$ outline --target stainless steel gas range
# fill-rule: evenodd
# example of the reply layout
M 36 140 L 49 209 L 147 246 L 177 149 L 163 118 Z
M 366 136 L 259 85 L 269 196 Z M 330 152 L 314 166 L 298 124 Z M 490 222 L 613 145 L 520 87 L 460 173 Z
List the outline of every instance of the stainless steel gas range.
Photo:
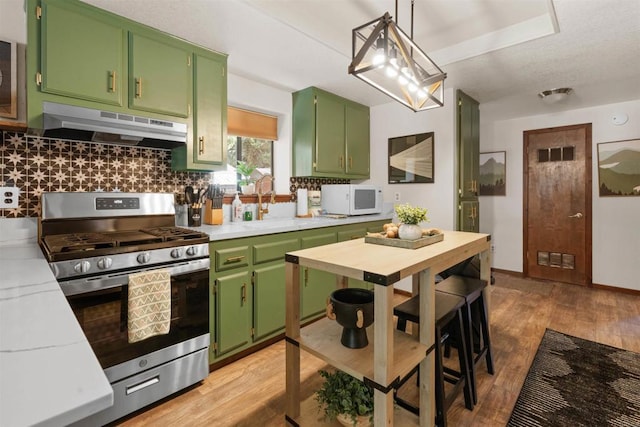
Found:
M 42 213 L 39 219 L 39 243 L 77 319 L 114 390 L 114 406 L 77 423 L 92 426 L 106 424 L 204 379 L 208 374 L 209 320 L 209 236 L 193 230 L 175 227 L 174 199 L 172 194 L 150 193 L 43 193 L 42 198 Z M 171 301 L 171 319 L 168 333 L 129 343 L 127 327 L 129 274 L 166 268 L 170 273 Z

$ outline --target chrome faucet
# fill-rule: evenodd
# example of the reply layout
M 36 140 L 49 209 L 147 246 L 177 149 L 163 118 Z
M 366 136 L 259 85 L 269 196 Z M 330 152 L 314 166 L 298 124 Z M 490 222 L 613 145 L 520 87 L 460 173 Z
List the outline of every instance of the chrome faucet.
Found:
M 275 202 L 275 190 L 273 184 L 274 180 L 273 176 L 269 175 L 264 175 L 256 182 L 256 186 L 258 195 L 257 220 L 263 220 L 265 214 L 269 213 L 268 205 L 269 203 L 274 204 Z M 266 205 L 263 209 L 262 202 L 262 198 L 265 194 L 263 193 L 264 189 L 263 187 L 269 188 L 268 194 L 270 194 L 270 201 L 266 201 Z

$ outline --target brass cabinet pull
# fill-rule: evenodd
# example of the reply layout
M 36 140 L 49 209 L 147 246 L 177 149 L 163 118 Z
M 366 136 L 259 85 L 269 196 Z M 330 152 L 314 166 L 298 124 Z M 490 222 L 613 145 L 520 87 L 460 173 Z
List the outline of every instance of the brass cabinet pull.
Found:
M 112 93 L 116 92 L 116 71 L 114 70 L 109 72 L 110 78 L 110 83 L 109 92 L 113 92 Z
M 204 154 L 204 136 L 200 136 L 202 137 L 199 137 L 199 150 L 198 150 L 200 155 Z
M 243 305 L 246 301 L 246 283 L 242 285 L 241 290 L 241 304 Z
M 141 98 L 142 96 L 142 79 L 140 76 L 139 78 L 135 78 L 135 97 L 137 98 Z
M 240 255 L 238 256 L 230 257 L 225 260 L 225 264 L 239 262 L 245 258 L 245 256 L 244 255 Z
M 344 166 L 344 156 L 341 155 L 339 158 L 339 164 L 342 169 Z
M 304 273 L 304 286 L 306 287 L 308 284 L 309 271 L 308 268 L 305 268 Z
M 349 156 L 349 168 L 352 169 L 353 167 L 353 160 L 352 156 Z

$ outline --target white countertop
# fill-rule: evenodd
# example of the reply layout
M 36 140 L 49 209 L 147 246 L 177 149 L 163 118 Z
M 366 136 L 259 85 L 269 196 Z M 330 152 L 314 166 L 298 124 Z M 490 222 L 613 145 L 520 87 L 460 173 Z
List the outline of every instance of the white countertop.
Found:
M 190 227 L 190 228 L 209 234 L 211 241 L 215 241 L 279 233 L 296 231 L 326 227 L 355 224 L 366 222 L 384 220 L 390 220 L 393 216 L 392 212 L 387 214 L 380 214 L 353 216 L 337 219 L 325 217 L 305 218 L 271 218 L 258 221 L 258 220 L 229 223 L 218 225 L 203 225 L 199 227 Z
M 34 425 L 63 426 L 113 405 L 113 391 L 96 357 L 93 352 L 34 238 L 23 238 L 31 233 L 18 228 L 13 242 L 6 239 L 13 220 L 2 219 L 0 223 L 3 237 L 0 247 L 0 426 L 29 426 Z

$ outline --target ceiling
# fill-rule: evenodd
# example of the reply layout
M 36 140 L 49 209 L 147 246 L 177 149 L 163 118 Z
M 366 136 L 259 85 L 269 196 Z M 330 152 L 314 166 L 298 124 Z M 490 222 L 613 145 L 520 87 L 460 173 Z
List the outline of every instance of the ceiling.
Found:
M 483 110 L 503 119 L 640 99 L 640 0 L 414 0 L 414 40 L 447 74 L 445 87 L 461 89 L 480 102 Z M 231 73 L 293 92 L 313 85 L 371 106 L 394 101 L 349 74 L 347 68 L 351 60 L 351 30 L 388 12 L 396 17 L 396 2 L 390 0 L 84 0 L 91 4 L 229 55 L 228 64 Z M 558 87 L 573 87 L 573 93 L 560 104 L 548 105 L 537 97 L 537 92 Z M 411 0 L 398 0 L 397 24 L 409 35 L 411 29 Z

